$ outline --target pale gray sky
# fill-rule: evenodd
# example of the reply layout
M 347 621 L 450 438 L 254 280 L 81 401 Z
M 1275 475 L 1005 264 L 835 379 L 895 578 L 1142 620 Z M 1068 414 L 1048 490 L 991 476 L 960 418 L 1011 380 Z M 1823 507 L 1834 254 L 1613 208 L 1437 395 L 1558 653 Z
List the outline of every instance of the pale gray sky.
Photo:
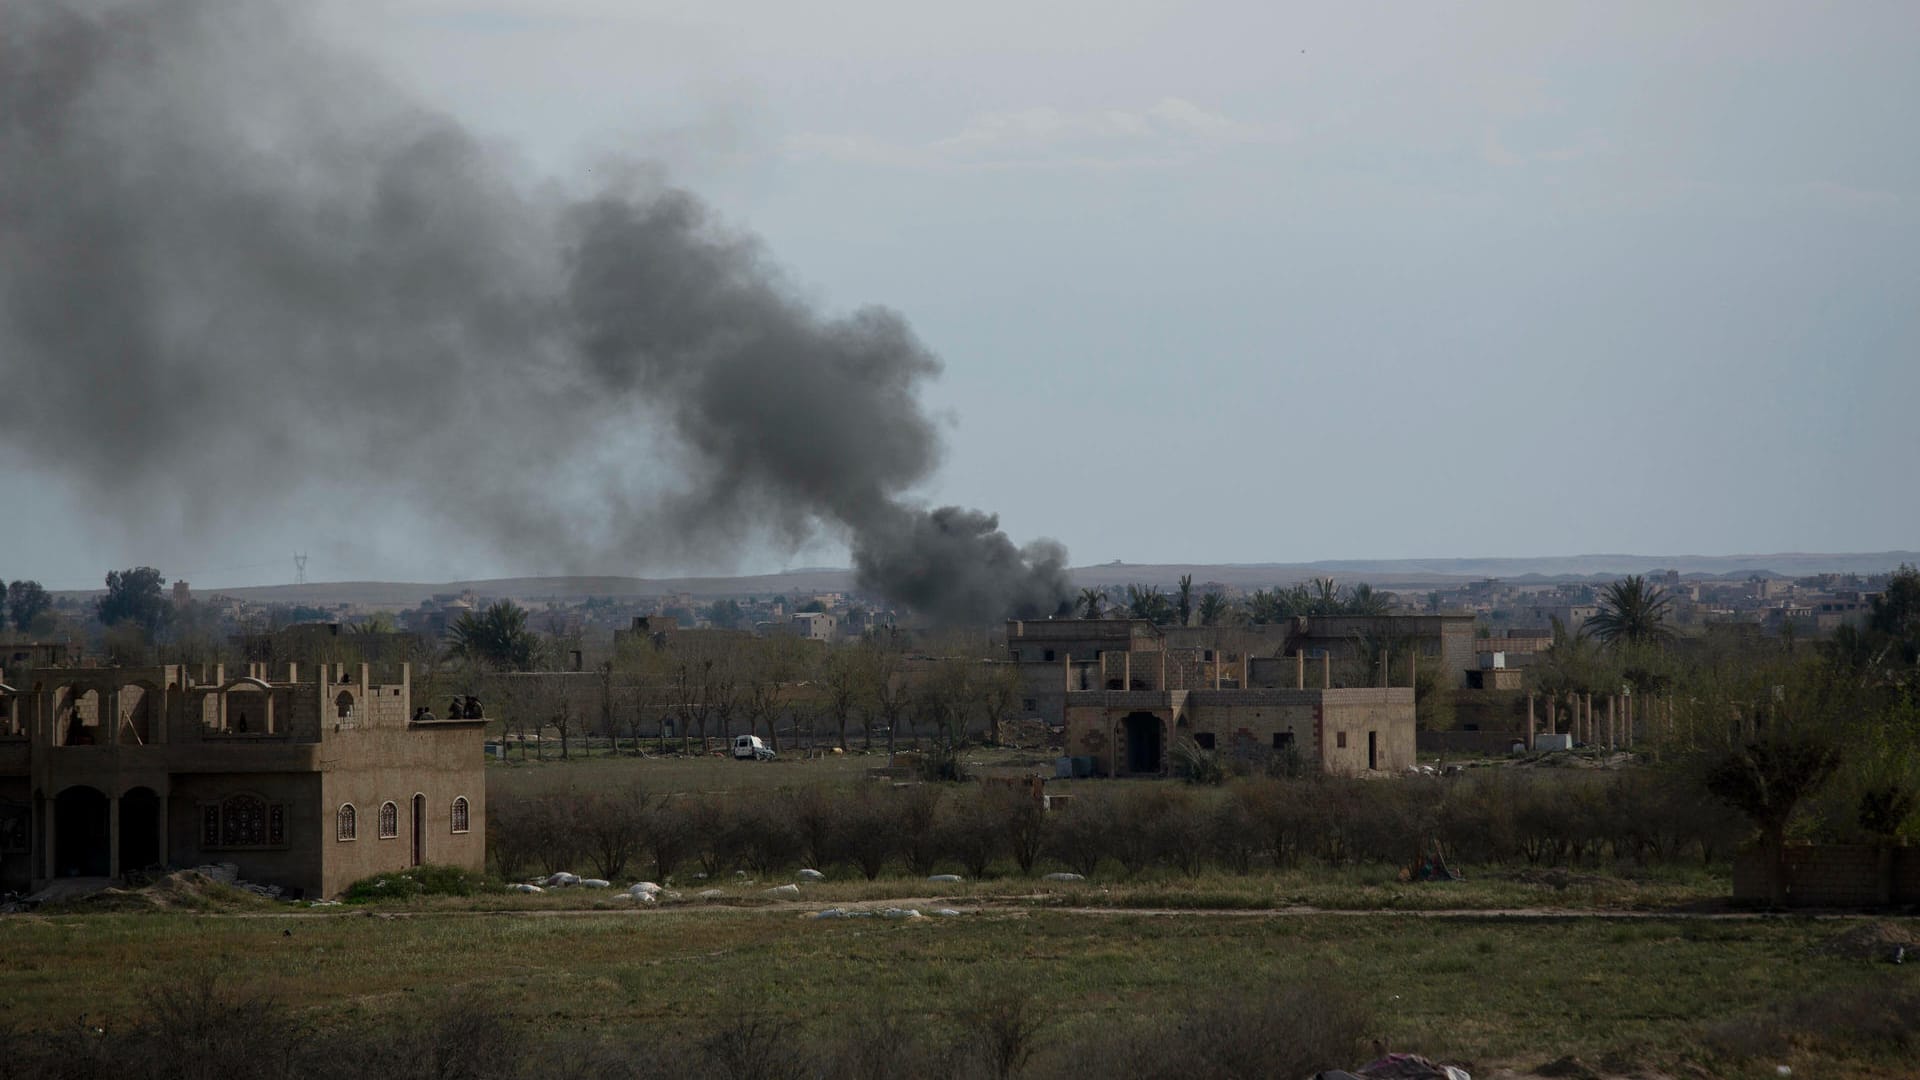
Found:
M 322 25 L 418 96 L 518 154 L 528 172 L 583 191 L 600 171 L 650 162 L 756 234 L 804 292 L 836 311 L 876 302 L 900 310 L 947 367 L 928 400 L 949 421 L 946 462 L 924 495 L 997 511 L 1014 538 L 1058 537 L 1079 565 L 1110 560 L 1222 562 L 1631 551 L 1715 553 L 1915 547 L 1920 525 L 1910 474 L 1920 455 L 1920 140 L 1914 139 L 1920 4 L 1374 4 L 979 2 L 941 10 L 895 3 L 325 0 Z M 314 578 L 453 577 L 540 571 L 539 562 L 437 548 L 441 537 L 310 504 L 183 551 L 177 539 L 124 528 L 45 471 L 10 463 L 0 493 L 13 509 L 0 572 L 73 587 L 135 562 L 220 585 L 287 579 L 292 549 L 310 550 Z M 731 566 L 609 565 L 610 572 L 655 573 L 844 561 L 832 541 Z M 249 482 L 248 464 L 226 477 L 180 477 L 183 488 Z

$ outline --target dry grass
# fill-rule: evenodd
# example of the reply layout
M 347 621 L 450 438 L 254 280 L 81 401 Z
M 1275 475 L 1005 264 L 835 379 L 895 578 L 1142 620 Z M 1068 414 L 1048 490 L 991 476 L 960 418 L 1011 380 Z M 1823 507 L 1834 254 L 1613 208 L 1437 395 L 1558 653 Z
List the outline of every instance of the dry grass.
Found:
M 748 1010 L 790 1027 L 829 1017 L 861 1020 L 898 1012 L 909 1025 L 933 1022 L 985 988 L 1020 984 L 1048 1006 L 1051 1030 L 1064 1039 L 1091 1030 L 1125 1030 L 1164 1013 L 1168 1003 L 1212 992 L 1255 999 L 1277 987 L 1323 985 L 1330 977 L 1359 994 L 1389 1043 L 1433 1056 L 1530 1065 L 1566 1052 L 1594 1061 L 1625 1053 L 1658 1063 L 1696 1061 L 1718 1072 L 1705 1032 L 1796 999 L 1908 985 L 1914 969 L 1810 955 L 1834 927 L 1813 921 L 1539 920 L 1308 917 L 1287 919 L 1084 917 L 1041 910 L 945 919 L 820 921 L 793 914 L 748 911 L 518 918 L 484 915 L 394 918 L 371 912 L 298 919 L 146 915 L 0 919 L 0 973 L 15 1021 L 46 1028 L 89 1016 L 109 1023 L 147 1008 L 164 990 L 149 973 L 186 972 L 207 959 L 244 974 L 322 1029 L 388 1019 L 464 991 L 498 1003 L 510 1016 L 558 1034 L 652 1030 L 711 1032 Z M 1813 1075 L 1872 1075 L 1840 1066 L 1875 1066 L 1885 1048 L 1868 1046 L 1854 1062 L 1841 1042 L 1788 1047 L 1786 1060 Z

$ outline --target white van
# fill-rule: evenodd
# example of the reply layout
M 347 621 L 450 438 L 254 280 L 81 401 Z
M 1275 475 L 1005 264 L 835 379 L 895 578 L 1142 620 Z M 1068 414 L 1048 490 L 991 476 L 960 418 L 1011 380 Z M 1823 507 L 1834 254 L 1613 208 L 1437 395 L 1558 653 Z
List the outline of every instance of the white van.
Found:
M 750 734 L 737 736 L 733 744 L 733 757 L 739 760 L 773 760 L 777 755 L 758 737 Z

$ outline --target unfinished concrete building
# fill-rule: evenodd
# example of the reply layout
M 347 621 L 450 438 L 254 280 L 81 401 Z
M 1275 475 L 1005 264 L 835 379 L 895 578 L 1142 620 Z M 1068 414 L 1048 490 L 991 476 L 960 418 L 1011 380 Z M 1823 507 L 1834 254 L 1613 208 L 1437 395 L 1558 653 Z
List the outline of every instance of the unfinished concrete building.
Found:
M 234 863 L 245 880 L 274 884 L 310 897 L 334 896 L 359 878 L 430 862 L 483 870 L 485 854 L 484 718 L 438 719 L 414 715 L 409 668 L 401 664 L 391 682 L 373 682 L 367 666 L 323 665 L 304 673 L 292 665 L 274 682 L 264 664 L 251 664 L 244 675 L 229 675 L 223 667 L 39 668 L 0 673 L 0 889 L 37 890 L 57 878 L 115 878 L 144 867 Z
M 1165 776 L 1170 768 L 1169 749 L 1177 739 L 1190 738 L 1203 749 L 1243 758 L 1296 754 L 1304 765 L 1330 773 L 1352 775 L 1401 771 L 1414 762 L 1414 690 L 1409 686 L 1336 687 L 1330 654 L 1261 657 L 1200 648 L 1167 648 L 1165 634 L 1146 620 L 1046 620 L 1008 623 L 1009 656 L 1021 665 L 1027 713 L 1052 719 L 1045 711 L 1057 704 L 1069 755 L 1093 758 L 1098 776 Z

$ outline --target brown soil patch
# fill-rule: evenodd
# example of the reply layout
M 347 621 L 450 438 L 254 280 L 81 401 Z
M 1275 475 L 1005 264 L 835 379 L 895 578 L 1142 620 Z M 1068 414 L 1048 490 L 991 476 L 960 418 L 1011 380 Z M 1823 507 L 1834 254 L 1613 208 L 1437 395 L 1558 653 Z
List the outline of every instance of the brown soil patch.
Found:
M 1907 926 L 1892 922 L 1876 921 L 1854 925 L 1813 947 L 1814 954 L 1861 960 L 1884 961 L 1891 960 L 1903 947 L 1906 951 L 1910 960 L 1920 964 L 1920 936 Z

